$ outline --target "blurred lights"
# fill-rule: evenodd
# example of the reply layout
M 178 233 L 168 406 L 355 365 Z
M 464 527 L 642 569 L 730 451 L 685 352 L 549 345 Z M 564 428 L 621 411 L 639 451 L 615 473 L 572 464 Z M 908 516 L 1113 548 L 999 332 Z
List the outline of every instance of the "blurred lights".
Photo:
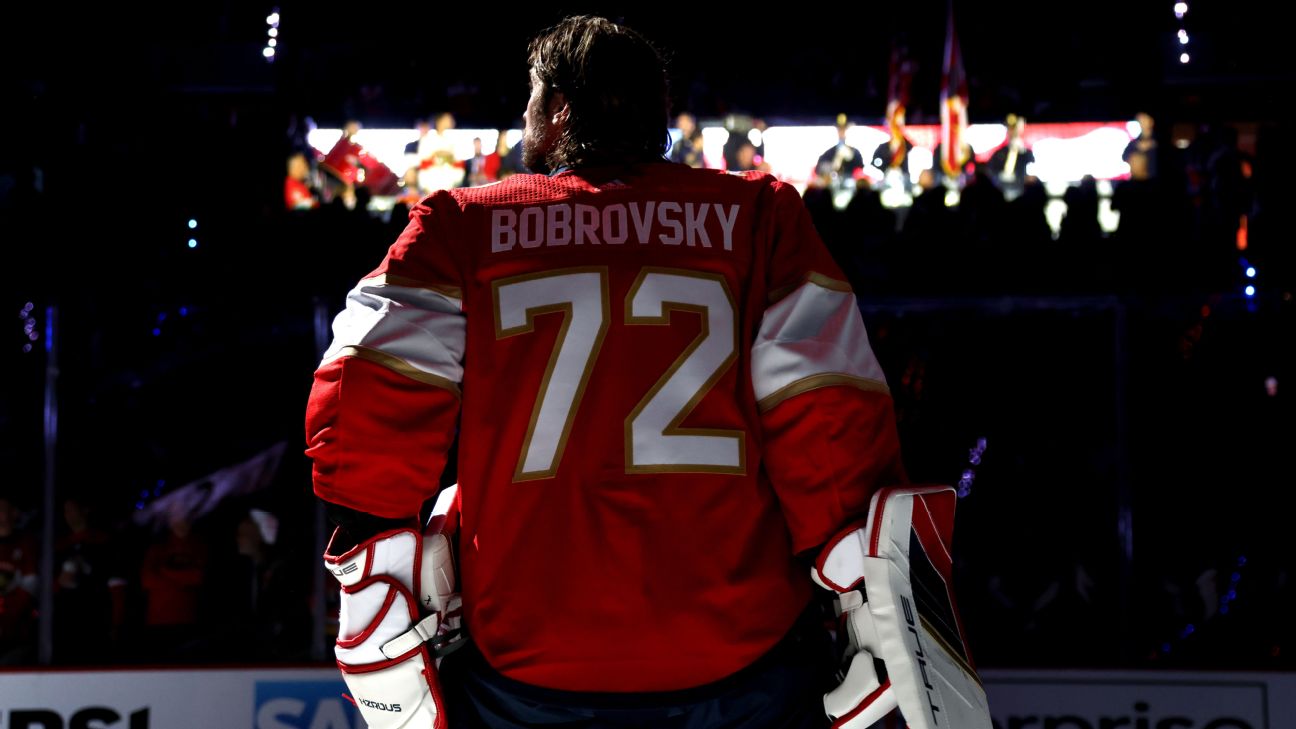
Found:
M 196 219 L 189 219 L 187 225 L 190 230 L 196 229 L 198 224 Z
M 1186 2 L 1177 2 L 1174 6 L 1174 12 L 1177 18 L 1181 19 L 1188 13 L 1188 6 Z
M 268 40 L 267 45 L 262 52 L 264 58 L 269 62 L 273 63 L 276 54 L 277 40 L 279 33 L 280 14 L 277 7 L 266 18 L 266 22 L 269 27 L 267 31 Z
M 1271 376 L 1265 379 L 1265 386 L 1266 394 L 1270 397 L 1276 397 L 1278 392 L 1278 381 L 1275 377 Z
M 1251 297 L 1255 296 L 1256 292 L 1256 288 L 1252 285 L 1248 285 L 1245 289 L 1246 296 Z
M 1249 278 L 1255 278 L 1257 273 L 1255 267 L 1248 267 L 1245 272 L 1245 275 Z
M 188 246 L 190 249 L 194 249 L 199 245 L 196 239 L 192 238 L 188 240 Z
M 1181 29 L 1178 33 L 1178 37 L 1180 45 L 1187 45 L 1189 41 L 1189 37 L 1186 30 Z
M 754 128 L 749 131 L 747 137 L 753 146 L 758 148 L 762 146 L 763 142 L 763 132 L 759 129 Z
M 1180 55 L 1179 60 L 1181 64 L 1185 64 L 1189 63 L 1190 59 L 1189 54 L 1185 52 Z

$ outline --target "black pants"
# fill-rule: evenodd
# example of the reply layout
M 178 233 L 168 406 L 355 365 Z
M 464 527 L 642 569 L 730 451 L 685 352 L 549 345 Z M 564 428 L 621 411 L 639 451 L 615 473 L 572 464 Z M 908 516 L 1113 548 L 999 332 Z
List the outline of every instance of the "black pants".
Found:
M 832 667 L 830 640 L 822 625 L 808 615 L 779 643 L 758 661 L 725 679 L 699 687 L 673 692 L 623 694 L 567 692 L 532 686 L 509 679 L 494 671 L 471 643 L 442 660 L 440 671 L 450 729 L 521 729 L 527 727 L 557 727 L 577 729 L 823 729 L 829 726 L 821 700 L 831 681 Z

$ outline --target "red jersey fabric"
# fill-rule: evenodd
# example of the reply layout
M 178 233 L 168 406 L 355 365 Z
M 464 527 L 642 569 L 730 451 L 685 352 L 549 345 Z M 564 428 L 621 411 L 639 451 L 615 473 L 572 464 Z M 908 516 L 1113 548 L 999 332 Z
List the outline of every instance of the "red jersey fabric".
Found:
M 360 282 L 334 325 L 335 340 L 318 370 L 308 409 L 307 434 L 317 494 L 330 501 L 385 517 L 409 517 L 433 494 L 459 419 L 460 563 L 466 624 L 492 667 L 517 681 L 563 690 L 628 692 L 676 690 L 715 681 L 750 664 L 783 637 L 812 594 L 807 570 L 793 558 L 864 514 L 876 487 L 902 479 L 891 399 L 867 339 L 854 296 L 818 237 L 796 190 L 760 173 L 734 175 L 659 162 L 630 168 L 570 170 L 554 176 L 518 175 L 495 185 L 434 193 L 411 211 L 411 221 L 378 269 Z

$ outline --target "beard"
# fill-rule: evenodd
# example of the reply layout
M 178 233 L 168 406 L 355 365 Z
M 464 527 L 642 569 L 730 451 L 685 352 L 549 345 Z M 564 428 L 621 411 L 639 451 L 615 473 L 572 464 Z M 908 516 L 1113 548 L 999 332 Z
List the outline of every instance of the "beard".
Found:
M 537 174 L 549 174 L 551 170 L 547 159 L 544 150 L 538 148 L 544 145 L 538 144 L 534 141 L 524 137 L 522 141 L 523 148 L 522 155 L 522 164 L 530 171 Z
M 548 156 L 553 146 L 553 130 L 546 126 L 542 128 L 528 128 L 524 134 L 521 142 L 522 146 L 522 161 L 524 166 L 533 173 L 549 175 L 552 169 Z

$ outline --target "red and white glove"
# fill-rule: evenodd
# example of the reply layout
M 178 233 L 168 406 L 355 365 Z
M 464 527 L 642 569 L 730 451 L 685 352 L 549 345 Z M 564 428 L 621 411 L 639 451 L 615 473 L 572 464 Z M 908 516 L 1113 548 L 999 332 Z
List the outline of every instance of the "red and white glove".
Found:
M 413 528 L 382 532 L 340 555 L 334 555 L 332 541 L 324 556 L 325 565 L 341 584 L 340 626 L 335 649 L 336 660 L 357 707 L 370 729 L 443 729 L 447 726 L 434 649 L 458 639 L 462 603 L 457 595 L 451 541 L 458 524 L 457 485 L 442 492 L 427 528 L 421 533 Z
M 984 692 L 972 662 L 953 594 L 950 548 L 957 497 L 953 488 L 946 486 L 885 487 L 873 495 L 867 522 L 847 527 L 827 543 L 811 572 L 815 583 L 837 594 L 837 607 L 848 641 L 842 682 L 823 698 L 833 729 L 865 729 L 898 707 L 909 729 L 991 729 L 992 724 Z

